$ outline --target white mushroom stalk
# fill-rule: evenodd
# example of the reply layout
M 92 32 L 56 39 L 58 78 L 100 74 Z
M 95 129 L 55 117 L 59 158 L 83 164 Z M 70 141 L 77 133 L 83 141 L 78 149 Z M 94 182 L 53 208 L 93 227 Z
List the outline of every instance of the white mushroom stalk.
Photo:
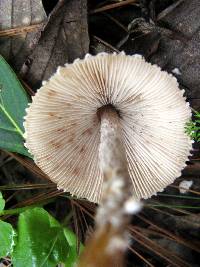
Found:
M 101 135 L 99 149 L 100 168 L 103 174 L 104 180 L 102 193 L 101 204 L 98 208 L 96 216 L 96 227 L 94 235 L 89 241 L 80 259 L 80 261 L 77 267 L 99 267 L 124 266 L 124 253 L 129 243 L 129 237 L 127 229 L 131 215 L 139 211 L 141 206 L 139 202 L 135 201 L 131 196 L 132 192 L 130 185 L 131 181 L 130 181 L 126 157 L 122 139 L 119 116 L 112 106 L 106 106 L 98 111 L 101 122 Z
M 96 56 L 88 56 L 83 60 L 79 60 L 64 67 L 59 67 L 57 73 L 39 89 L 28 109 L 24 124 L 26 141 L 26 146 L 34 157 L 36 164 L 62 189 L 80 198 L 84 198 L 97 203 L 101 202 L 104 176 L 100 164 L 101 157 L 99 151 L 101 136 L 101 122 L 98 116 L 98 110 L 104 106 L 111 105 L 118 114 L 121 131 L 121 138 L 126 158 L 129 175 L 130 188 L 133 196 L 138 199 L 147 198 L 160 191 L 173 182 L 175 178 L 179 177 L 192 148 L 191 140 L 185 133 L 185 123 L 191 118 L 191 110 L 183 95 L 184 91 L 179 89 L 176 78 L 166 72 L 160 70 L 158 66 L 147 63 L 140 55 L 127 56 L 123 53 L 117 54 L 107 54 L 103 53 Z

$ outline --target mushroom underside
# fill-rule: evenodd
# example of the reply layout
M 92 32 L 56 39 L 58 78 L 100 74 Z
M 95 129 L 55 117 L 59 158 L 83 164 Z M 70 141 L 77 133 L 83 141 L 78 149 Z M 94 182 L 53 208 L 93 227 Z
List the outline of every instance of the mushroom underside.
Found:
M 34 157 L 36 163 L 61 189 L 79 197 L 85 198 L 94 202 L 99 202 L 101 198 L 103 176 L 99 166 L 99 156 L 100 126 L 99 111 L 102 107 L 111 106 L 117 111 L 122 131 L 122 139 L 127 159 L 133 194 L 136 198 L 147 198 L 159 191 L 163 190 L 166 186 L 173 182 L 175 178 L 179 177 L 192 148 L 191 141 L 185 132 L 185 123 L 191 118 L 191 111 L 188 104 L 183 96 L 184 91 L 179 89 L 176 79 L 156 66 L 146 62 L 141 56 L 127 56 L 122 53 L 117 55 L 111 54 L 102 54 L 85 58 L 63 67 L 59 67 L 57 73 L 39 89 L 28 109 L 24 124 L 27 148 Z

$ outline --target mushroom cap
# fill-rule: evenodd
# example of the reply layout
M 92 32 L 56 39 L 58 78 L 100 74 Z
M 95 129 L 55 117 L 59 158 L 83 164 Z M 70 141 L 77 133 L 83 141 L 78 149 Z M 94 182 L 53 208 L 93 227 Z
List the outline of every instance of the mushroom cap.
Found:
M 125 149 L 132 186 L 133 194 L 136 198 L 147 198 L 160 191 L 173 182 L 175 178 L 179 177 L 192 148 L 192 142 L 185 132 L 185 124 L 191 117 L 191 112 L 189 104 L 183 96 L 184 90 L 179 89 L 176 78 L 161 69 L 156 65 L 148 64 L 140 55 L 128 56 L 123 53 L 117 54 L 110 54 L 102 53 L 95 56 L 88 55 L 82 60 L 77 60 L 72 64 L 68 64 L 64 67 L 59 67 L 57 71 L 37 92 L 27 111 L 24 124 L 25 129 L 26 147 L 33 156 L 36 163 L 50 178 L 53 182 L 57 183 L 58 188 L 97 203 L 100 201 L 103 181 L 103 177 L 99 165 L 98 151 L 100 139 L 100 122 L 97 115 L 97 111 L 100 107 L 110 104 L 119 112 L 122 131 L 122 139 Z

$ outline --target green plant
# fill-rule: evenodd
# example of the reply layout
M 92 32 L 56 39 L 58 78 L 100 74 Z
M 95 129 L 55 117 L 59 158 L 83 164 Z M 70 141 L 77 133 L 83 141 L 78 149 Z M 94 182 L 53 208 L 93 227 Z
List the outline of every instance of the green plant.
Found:
M 76 235 L 68 228 L 63 226 L 43 208 L 39 207 L 27 207 L 22 213 L 20 208 L 19 211 L 20 213 L 18 218 L 17 229 L 14 229 L 12 225 L 0 219 L 0 258 L 8 256 L 10 257 L 14 267 L 40 266 L 40 267 L 44 266 L 53 267 L 60 263 L 67 267 L 73 267 L 78 258 L 77 245 Z M 0 192 L 0 215 L 7 214 L 13 210 L 4 210 L 5 201 Z
M 25 110 L 28 104 L 28 97 L 24 89 L 13 71 L 1 55 L 0 56 L 0 148 L 10 151 L 19 153 L 29 157 L 31 157 L 27 150 L 24 146 L 24 140 L 23 135 L 24 131 L 23 124 L 23 118 L 25 114 Z
M 187 134 L 195 141 L 199 142 L 200 140 L 200 114 L 199 112 L 194 110 L 194 120 L 190 120 L 186 125 L 185 129 Z

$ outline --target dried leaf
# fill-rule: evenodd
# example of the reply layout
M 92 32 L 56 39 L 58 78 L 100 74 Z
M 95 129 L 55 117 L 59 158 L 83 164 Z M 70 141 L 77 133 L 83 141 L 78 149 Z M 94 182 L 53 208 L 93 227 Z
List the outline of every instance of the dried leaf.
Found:
M 161 23 L 174 32 L 174 36 L 173 40 L 166 36 L 161 39 L 159 48 L 158 53 L 152 57 L 151 61 L 157 64 L 171 72 L 176 68 L 178 69 L 180 73 L 175 74 L 179 82 L 186 88 L 188 98 L 200 98 L 199 84 L 200 82 L 200 24 L 199 16 L 200 12 L 200 2 L 197 0 L 192 0 L 190 1 L 184 1 L 181 3 L 160 21 Z M 184 37 L 180 40 L 180 35 Z
M 14 0 L 2 0 L 0 3 L 0 18 L 1 22 L 0 27 L 0 31 L 8 30 L 13 29 L 20 27 L 28 26 L 36 24 L 40 24 L 46 20 L 46 14 L 43 8 L 42 0 L 32 0 L 28 1 Z M 33 48 L 34 40 L 37 34 L 38 28 L 36 27 L 33 32 L 23 32 L 13 37 L 0 37 L 0 49 L 1 53 L 11 64 L 16 70 L 19 70 L 32 49 Z
M 48 23 L 42 34 L 40 39 L 36 48 L 33 52 L 28 58 L 23 67 L 22 71 L 26 76 L 27 81 L 34 89 L 40 86 L 42 80 L 48 79 L 56 70 L 57 66 L 62 65 L 67 62 L 71 62 L 75 59 L 84 56 L 88 51 L 89 43 L 87 21 L 87 0 L 73 0 L 65 1 L 61 0 L 57 5 L 50 16 Z

